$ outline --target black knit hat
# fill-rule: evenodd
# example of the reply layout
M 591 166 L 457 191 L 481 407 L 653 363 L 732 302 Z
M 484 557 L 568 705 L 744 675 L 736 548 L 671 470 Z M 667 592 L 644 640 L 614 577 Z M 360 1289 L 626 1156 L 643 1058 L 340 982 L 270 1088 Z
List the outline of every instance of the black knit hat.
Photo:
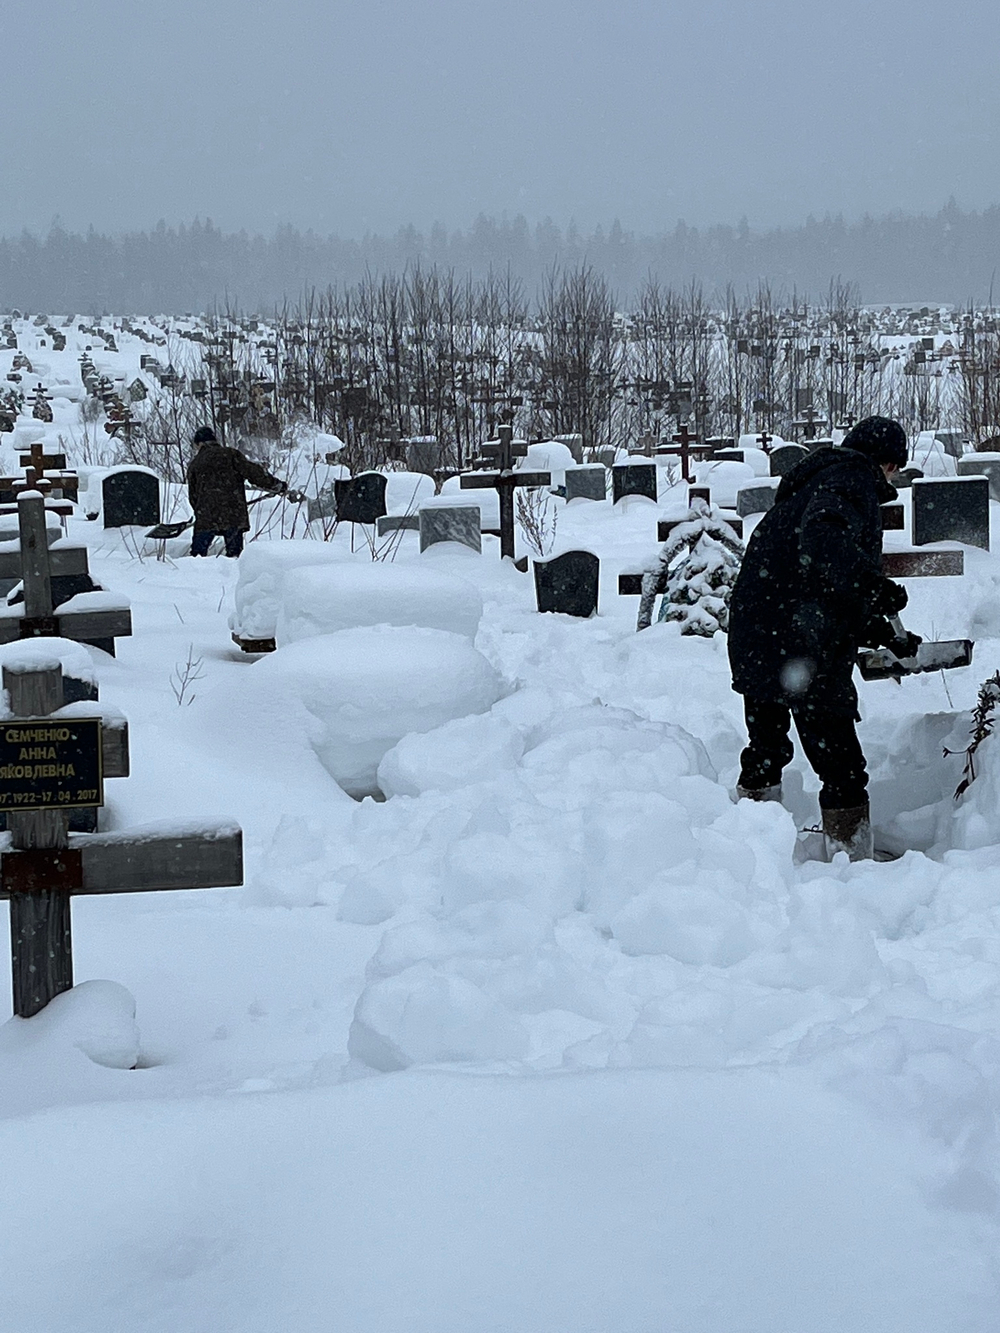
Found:
M 219 443 L 212 427 L 204 426 L 196 430 L 192 438 L 192 442 L 196 447 L 206 443 Z
M 876 463 L 892 463 L 901 468 L 906 465 L 908 458 L 908 449 L 906 435 L 902 427 L 893 420 L 878 416 L 873 416 L 863 420 L 853 427 L 841 443 L 843 447 L 853 449 L 866 455 Z

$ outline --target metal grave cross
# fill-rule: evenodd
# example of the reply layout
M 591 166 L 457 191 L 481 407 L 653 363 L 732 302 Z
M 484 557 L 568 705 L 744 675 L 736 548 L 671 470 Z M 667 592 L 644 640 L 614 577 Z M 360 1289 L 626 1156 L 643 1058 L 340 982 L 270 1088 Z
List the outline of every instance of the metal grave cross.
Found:
M 551 474 L 547 472 L 514 472 L 512 468 L 513 458 L 513 426 L 507 422 L 498 428 L 499 447 L 497 454 L 498 472 L 480 472 L 462 475 L 460 479 L 461 489 L 495 489 L 499 496 L 501 557 L 514 558 L 515 551 L 514 534 L 514 490 L 520 487 L 542 487 L 551 485 Z
M 64 704 L 63 674 L 60 663 L 39 661 L 37 655 L 3 666 L 2 681 L 10 701 L 10 716 L 0 719 L 0 809 L 6 816 L 11 845 L 0 852 L 0 896 L 10 900 L 13 1013 L 30 1018 L 73 983 L 70 903 L 72 895 L 235 886 L 242 883 L 242 832 L 237 825 L 136 829 L 104 834 L 68 834 L 68 811 L 103 806 L 103 778 L 129 775 L 127 727 L 107 725 L 104 717 L 81 715 L 101 705 Z
M 770 453 L 769 447 L 774 437 L 768 434 L 766 430 L 762 430 L 760 434 L 756 438 L 756 442 L 765 453 Z
M 663 446 L 656 449 L 656 455 L 668 455 L 679 456 L 681 460 L 682 477 L 686 481 L 691 481 L 690 466 L 690 459 L 693 454 L 710 455 L 714 450 L 706 445 L 696 449 L 698 442 L 698 436 L 690 434 L 686 422 L 677 433 L 671 438 L 678 447 L 674 448 Z

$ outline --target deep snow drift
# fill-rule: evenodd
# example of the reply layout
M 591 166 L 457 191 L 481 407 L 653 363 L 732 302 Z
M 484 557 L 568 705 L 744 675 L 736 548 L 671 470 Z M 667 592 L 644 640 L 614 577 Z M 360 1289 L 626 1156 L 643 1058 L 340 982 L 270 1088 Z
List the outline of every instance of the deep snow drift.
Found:
M 244 889 L 77 900 L 73 912 L 78 988 L 38 1018 L 0 1029 L 5 1229 L 1 1329 L 106 1333 L 106 1329 L 472 1333 L 661 1333 L 985 1333 L 996 1326 L 1000 981 L 1000 740 L 983 745 L 979 778 L 956 805 L 959 757 L 978 685 L 1000 662 L 1000 558 L 967 549 L 965 578 L 912 581 L 907 623 L 924 635 L 977 637 L 973 669 L 861 689 L 879 835 L 906 854 L 892 865 L 798 862 L 795 836 L 817 817 L 814 781 L 798 758 L 787 778 L 787 808 L 731 802 L 742 729 L 721 639 L 684 639 L 672 624 L 634 634 L 636 600 L 616 597 L 616 574 L 653 554 L 657 507 L 574 502 L 559 509 L 558 549 L 585 546 L 602 556 L 601 615 L 587 622 L 535 613 L 531 579 L 499 561 L 496 543 L 418 553 L 415 533 L 403 534 L 393 564 L 376 565 L 340 531 L 332 542 L 251 543 L 243 561 L 137 558 L 135 538 L 72 519 L 70 535 L 90 543 L 94 576 L 131 602 L 136 632 L 114 659 L 88 651 L 104 705 L 129 717 L 133 777 L 107 783 L 109 828 L 166 819 L 239 818 L 246 833 L 247 882 Z M 274 656 L 247 658 L 230 641 L 229 617 L 254 615 L 279 639 Z M 178 703 L 176 680 L 186 661 L 195 675 Z

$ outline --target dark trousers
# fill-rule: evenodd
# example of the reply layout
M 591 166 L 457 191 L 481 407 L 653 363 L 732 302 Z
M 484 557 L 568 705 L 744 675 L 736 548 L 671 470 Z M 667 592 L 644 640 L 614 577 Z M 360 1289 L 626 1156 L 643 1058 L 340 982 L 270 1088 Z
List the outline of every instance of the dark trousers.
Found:
M 220 532 L 207 530 L 199 531 L 195 530 L 192 537 L 191 556 L 207 556 L 212 542 L 215 537 L 221 535 L 225 542 L 225 554 L 229 557 L 237 557 L 242 553 L 244 538 L 244 532 L 239 529 L 231 529 Z
M 822 782 L 819 803 L 823 809 L 848 809 L 866 804 L 868 778 L 864 755 L 857 737 L 853 717 L 810 704 L 802 704 L 792 709 L 783 704 L 744 698 L 744 706 L 749 742 L 741 755 L 740 785 L 748 790 L 757 790 L 779 784 L 783 770 L 793 756 L 794 748 L 789 736 L 792 717 L 806 758 Z

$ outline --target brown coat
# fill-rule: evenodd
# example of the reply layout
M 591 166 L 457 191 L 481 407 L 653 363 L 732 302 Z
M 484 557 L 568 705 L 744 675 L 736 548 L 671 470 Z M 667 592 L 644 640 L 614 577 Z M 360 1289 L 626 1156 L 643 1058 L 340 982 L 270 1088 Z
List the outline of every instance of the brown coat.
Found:
M 202 445 L 188 465 L 187 478 L 189 498 L 195 516 L 194 531 L 223 532 L 233 530 L 248 531 L 250 526 L 245 489 L 245 483 L 265 491 L 284 492 L 287 484 L 273 476 L 260 465 L 245 457 L 240 451 L 214 442 Z

